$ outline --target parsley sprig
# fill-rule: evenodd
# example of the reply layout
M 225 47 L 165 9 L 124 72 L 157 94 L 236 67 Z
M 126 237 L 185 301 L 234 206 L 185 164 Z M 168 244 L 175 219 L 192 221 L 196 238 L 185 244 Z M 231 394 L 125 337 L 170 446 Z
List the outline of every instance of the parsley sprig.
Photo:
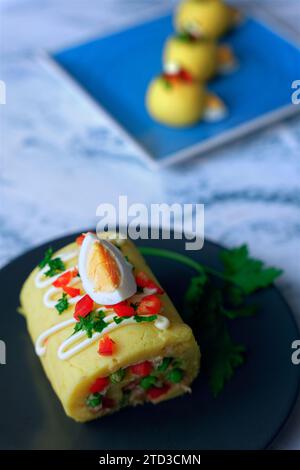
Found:
M 117 324 L 119 324 L 123 322 L 124 320 L 132 318 L 138 323 L 145 322 L 151 322 L 155 321 L 158 317 L 157 315 L 137 315 L 137 314 L 132 317 L 128 316 L 121 317 L 115 316 L 113 317 L 113 321 Z
M 223 389 L 225 385 L 233 376 L 237 367 L 241 366 L 245 360 L 246 347 L 242 344 L 237 343 L 232 337 L 229 326 L 231 320 L 235 320 L 244 317 L 249 317 L 257 313 L 259 306 L 251 302 L 251 294 L 272 284 L 274 280 L 282 274 L 281 270 L 272 267 L 266 268 L 263 262 L 250 257 L 246 244 L 239 247 L 221 251 L 219 258 L 223 268 L 218 271 L 202 264 L 184 255 L 166 250 L 145 247 L 140 250 L 145 255 L 159 256 L 178 261 L 194 269 L 198 273 L 191 280 L 185 296 L 184 303 L 185 320 L 191 325 L 198 340 L 202 351 L 202 367 L 208 377 L 210 387 L 214 396 L 218 395 Z
M 55 306 L 55 307 L 59 314 L 60 315 L 66 310 L 69 308 L 69 304 L 68 300 L 67 295 L 66 293 L 63 293 L 62 296 L 58 301 Z
M 43 268 L 48 264 L 51 259 L 53 255 L 53 251 L 52 247 L 49 247 L 46 251 L 44 255 L 44 257 L 42 261 L 40 262 L 38 266 L 42 269 Z
M 79 317 L 79 321 L 75 325 L 73 334 L 74 334 L 80 331 L 85 331 L 88 337 L 91 338 L 94 333 L 101 333 L 108 324 L 104 321 L 105 312 L 100 310 L 101 311 L 93 311 L 85 317 Z
M 53 254 L 53 250 L 50 246 L 46 251 L 43 259 L 39 264 L 38 266 L 42 269 L 48 266 L 49 269 L 45 272 L 45 276 L 50 277 L 51 277 L 59 273 L 65 271 L 66 267 L 62 260 L 58 257 L 52 259 Z

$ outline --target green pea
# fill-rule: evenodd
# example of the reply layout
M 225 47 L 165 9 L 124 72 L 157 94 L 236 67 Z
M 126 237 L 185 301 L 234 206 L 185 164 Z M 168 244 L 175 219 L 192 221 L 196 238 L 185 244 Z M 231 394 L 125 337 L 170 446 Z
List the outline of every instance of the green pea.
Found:
M 116 384 L 122 382 L 126 374 L 126 371 L 123 369 L 119 369 L 119 370 L 115 372 L 110 375 L 110 379 L 111 383 Z
M 88 407 L 93 408 L 100 406 L 102 402 L 102 397 L 99 393 L 95 393 L 88 396 L 86 400 L 86 403 Z
M 167 380 L 168 380 L 173 383 L 178 383 L 182 380 L 183 376 L 183 372 L 181 369 L 175 368 L 176 369 L 172 369 L 167 375 Z
M 150 388 L 155 385 L 156 381 L 156 377 L 150 375 L 141 379 L 140 385 L 144 390 L 148 390 Z
M 157 368 L 157 371 L 162 372 L 166 371 L 172 361 L 172 358 L 168 357 L 165 357 L 161 363 Z

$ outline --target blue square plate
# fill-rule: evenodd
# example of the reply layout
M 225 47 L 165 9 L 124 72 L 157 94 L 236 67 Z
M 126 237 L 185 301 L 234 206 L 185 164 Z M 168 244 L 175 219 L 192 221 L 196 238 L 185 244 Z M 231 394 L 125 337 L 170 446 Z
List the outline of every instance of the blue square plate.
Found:
M 220 123 L 201 123 L 189 129 L 177 130 L 169 128 L 154 122 L 148 114 L 145 105 L 145 95 L 148 84 L 153 77 L 161 72 L 161 61 L 162 51 L 166 38 L 173 33 L 172 16 L 168 15 L 106 37 L 102 37 L 82 44 L 53 53 L 52 58 L 76 80 L 113 119 L 138 146 L 143 156 L 147 157 L 148 162 L 158 165 L 165 165 L 207 150 L 222 143 L 296 111 L 296 106 L 291 104 L 291 84 L 300 74 L 300 49 L 275 33 L 266 25 L 254 19 L 249 18 L 225 39 L 232 46 L 240 62 L 240 67 L 235 73 L 215 80 L 210 84 L 210 89 L 220 95 L 229 107 L 229 116 Z

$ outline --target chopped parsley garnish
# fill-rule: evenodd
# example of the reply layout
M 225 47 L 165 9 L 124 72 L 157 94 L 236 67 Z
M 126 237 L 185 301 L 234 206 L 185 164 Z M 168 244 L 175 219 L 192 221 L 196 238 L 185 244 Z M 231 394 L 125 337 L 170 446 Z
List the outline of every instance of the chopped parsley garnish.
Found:
M 95 394 L 91 394 L 87 397 L 86 402 L 87 406 L 91 408 L 95 408 L 101 405 L 102 403 L 102 397 L 100 393 L 93 393 Z
M 53 254 L 53 250 L 50 246 L 45 252 L 43 260 L 40 262 L 38 266 L 42 269 L 48 266 L 49 269 L 44 273 L 46 277 L 51 277 L 65 270 L 66 269 L 65 265 L 61 259 L 59 257 L 52 259 Z
M 184 374 L 182 370 L 178 368 L 175 368 L 168 372 L 168 373 L 166 377 L 168 381 L 172 382 L 173 383 L 177 383 L 181 382 L 182 379 Z
M 245 346 L 239 343 L 233 338 L 229 328 L 230 321 L 251 316 L 259 311 L 259 306 L 251 302 L 251 294 L 272 285 L 273 281 L 281 275 L 282 271 L 278 269 L 265 267 L 262 261 L 250 257 L 246 244 L 239 247 L 221 251 L 220 260 L 223 268 L 219 271 L 202 264 L 184 255 L 170 251 L 153 248 L 142 248 L 141 252 L 146 255 L 158 256 L 178 261 L 196 270 L 197 275 L 192 278 L 185 296 L 185 304 L 183 310 L 185 314 L 185 320 L 191 325 L 201 347 L 202 357 L 202 369 L 208 377 L 210 387 L 214 396 L 218 395 L 223 389 L 226 383 L 234 376 L 236 369 L 244 363 L 246 350 Z M 173 361 L 172 366 L 180 369 Z
M 48 264 L 49 268 L 45 273 L 45 276 L 50 277 L 51 277 L 61 272 L 65 271 L 66 267 L 61 258 L 57 257 L 48 261 L 47 266 Z
M 168 368 L 172 361 L 172 358 L 170 357 L 166 357 L 162 360 L 161 364 L 158 365 L 157 370 L 159 372 L 165 372 Z
M 41 269 L 45 267 L 48 264 L 52 257 L 53 253 L 53 250 L 50 246 L 46 251 L 43 259 L 38 265 Z
M 134 318 L 137 323 L 144 322 L 152 322 L 156 320 L 157 319 L 157 315 L 135 315 Z
M 126 319 L 132 318 L 130 317 L 122 317 L 114 316 L 113 319 L 116 324 L 120 324 L 121 323 Z
M 85 317 L 79 317 L 79 321 L 75 325 L 73 334 L 74 334 L 80 331 L 85 331 L 88 337 L 91 338 L 94 333 L 101 333 L 108 324 L 104 321 L 105 313 L 101 310 L 99 311 L 93 311 Z
M 148 376 L 143 378 L 142 378 L 139 385 L 145 390 L 147 390 L 153 386 L 155 385 L 157 378 L 155 376 L 151 375 Z
M 114 322 L 117 324 L 119 324 L 123 322 L 124 320 L 132 318 L 138 323 L 145 322 L 152 322 L 156 320 L 157 319 L 157 315 L 134 315 L 133 317 L 131 316 L 119 317 L 117 316 L 113 317 Z
M 59 314 L 61 314 L 70 307 L 69 306 L 67 295 L 66 293 L 63 293 L 61 298 L 58 301 L 55 306 L 55 307 Z
M 126 370 L 122 368 L 115 372 L 110 375 L 110 379 L 111 383 L 116 384 L 122 382 L 126 374 Z

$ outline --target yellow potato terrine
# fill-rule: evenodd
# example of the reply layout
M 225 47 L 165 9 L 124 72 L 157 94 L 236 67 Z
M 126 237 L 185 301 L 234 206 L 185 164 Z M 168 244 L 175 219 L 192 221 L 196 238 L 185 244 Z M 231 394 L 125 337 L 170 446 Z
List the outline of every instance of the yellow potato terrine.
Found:
M 49 248 L 40 264 L 28 277 L 21 291 L 21 309 L 26 319 L 29 332 L 46 373 L 68 416 L 77 421 L 84 422 L 110 413 L 128 405 L 134 405 L 148 401 L 155 403 L 180 395 L 190 390 L 189 386 L 198 373 L 200 357 L 199 349 L 190 327 L 184 324 L 169 298 L 163 291 L 139 252 L 131 241 L 118 238 L 112 234 L 102 234 L 100 239 L 90 233 L 81 236 L 73 243 L 54 253 Z

